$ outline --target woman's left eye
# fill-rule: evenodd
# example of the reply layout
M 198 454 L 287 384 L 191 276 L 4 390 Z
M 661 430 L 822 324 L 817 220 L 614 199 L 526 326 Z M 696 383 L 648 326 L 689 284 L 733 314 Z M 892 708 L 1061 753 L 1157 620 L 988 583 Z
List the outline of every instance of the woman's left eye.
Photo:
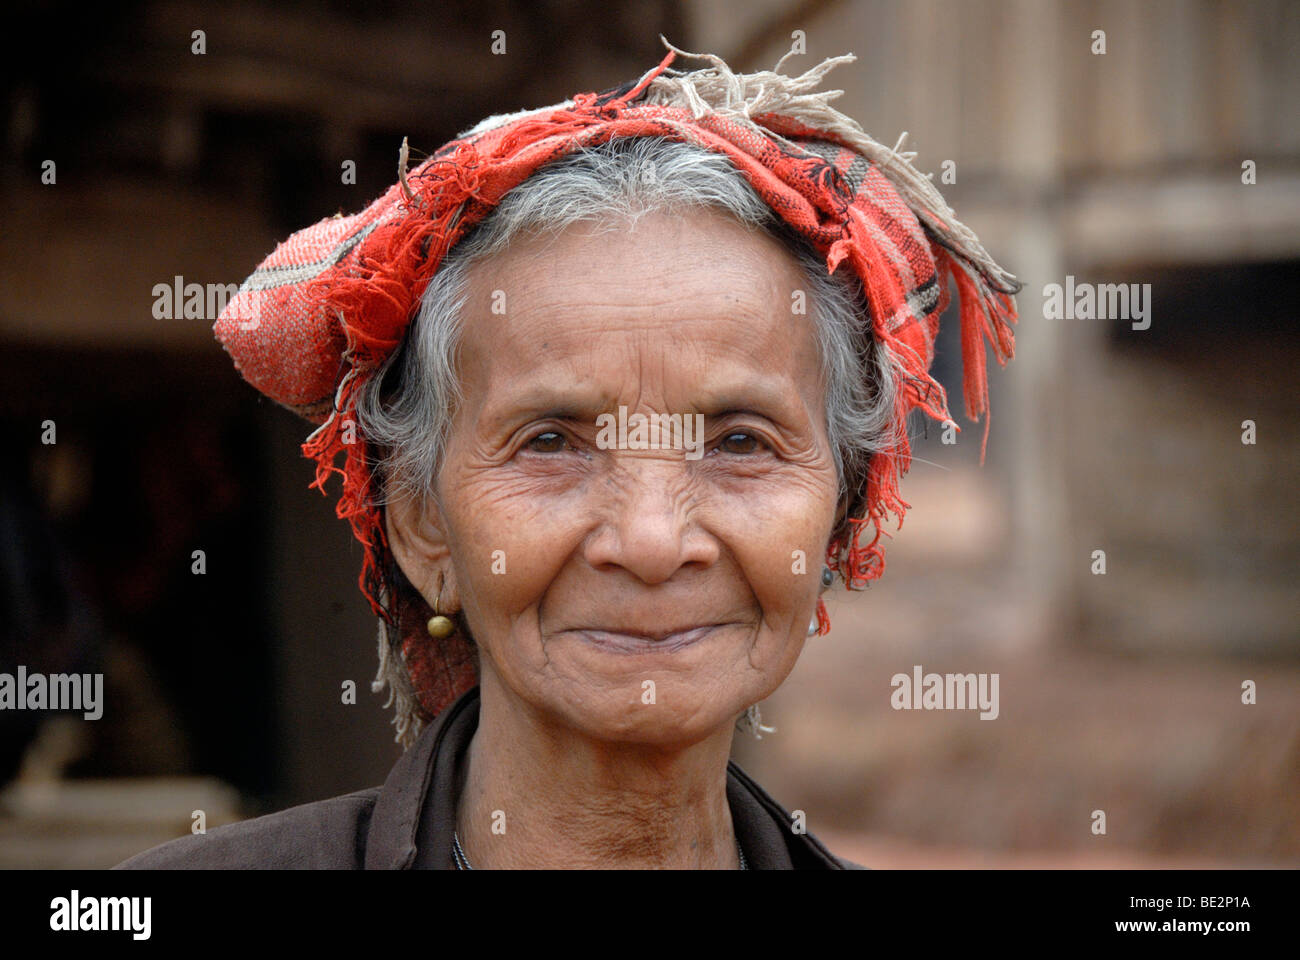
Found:
M 757 452 L 764 445 L 755 435 L 747 432 L 737 431 L 727 435 L 719 442 L 717 449 L 730 453 L 740 455 Z

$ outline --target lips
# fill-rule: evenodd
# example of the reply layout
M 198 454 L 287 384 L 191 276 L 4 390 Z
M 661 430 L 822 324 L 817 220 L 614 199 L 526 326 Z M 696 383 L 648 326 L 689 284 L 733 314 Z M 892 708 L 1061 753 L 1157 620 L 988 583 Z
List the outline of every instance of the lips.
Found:
M 696 644 L 727 624 L 706 624 L 657 635 L 600 628 L 585 628 L 572 631 L 591 644 L 613 652 L 628 653 L 671 653 Z

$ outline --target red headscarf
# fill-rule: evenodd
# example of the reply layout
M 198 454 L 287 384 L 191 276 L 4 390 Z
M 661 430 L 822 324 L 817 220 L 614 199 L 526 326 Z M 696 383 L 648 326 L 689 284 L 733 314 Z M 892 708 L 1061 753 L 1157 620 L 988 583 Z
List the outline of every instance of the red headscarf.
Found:
M 337 516 L 348 519 L 366 554 L 359 584 L 376 614 L 390 623 L 408 618 L 384 605 L 384 569 L 390 558 L 381 512 L 374 502 L 366 439 L 358 433 L 352 409 L 357 390 L 399 346 L 428 283 L 446 254 L 514 188 L 544 165 L 573 151 L 620 137 L 667 137 L 724 154 L 773 210 L 825 257 L 829 272 L 845 264 L 862 280 L 875 337 L 895 368 L 897 445 L 872 457 L 865 496 L 853 490 L 849 538 L 832 543 L 826 559 L 853 590 L 884 573 L 883 526 L 890 513 L 901 522 L 908 505 L 899 495 L 899 479 L 911 463 L 904 423 L 916 407 L 939 422 L 951 420 L 945 390 L 929 373 L 941 314 L 948 302 L 948 280 L 954 280 L 959 294 L 965 402 L 971 420 L 987 414 L 986 338 L 1000 364 L 1014 355 L 1015 279 L 997 267 L 903 155 L 880 147 L 846 118 L 826 108 L 836 121 L 810 126 L 817 115 L 801 109 L 751 113 L 748 106 L 713 111 L 688 94 L 689 105 L 666 104 L 651 86 L 659 77 L 719 76 L 668 71 L 674 52 L 637 82 L 601 94 L 581 93 L 565 104 L 516 116 L 446 144 L 360 213 L 326 220 L 291 235 L 255 270 L 215 324 L 215 332 L 246 379 L 263 393 L 320 425 L 302 447 L 317 463 L 315 487 L 322 489 L 331 472 L 343 477 Z M 402 651 L 421 710 L 429 718 L 477 680 L 466 641 L 431 641 L 417 613 L 403 630 Z M 825 606 L 818 600 L 819 634 L 830 630 Z M 874 527 L 869 543 L 859 542 L 865 524 Z

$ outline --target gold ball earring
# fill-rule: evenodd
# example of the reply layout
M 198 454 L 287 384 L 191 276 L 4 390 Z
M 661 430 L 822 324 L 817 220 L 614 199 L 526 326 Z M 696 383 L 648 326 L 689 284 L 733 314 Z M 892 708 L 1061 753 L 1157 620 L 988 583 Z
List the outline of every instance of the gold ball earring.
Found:
M 444 578 L 440 575 L 438 595 L 434 603 L 434 616 L 427 621 L 427 632 L 435 639 L 443 639 L 451 635 L 455 630 L 455 625 L 449 617 L 438 614 L 438 607 Z
M 443 639 L 449 636 L 453 633 L 455 628 L 451 619 L 442 615 L 435 615 L 427 622 L 427 630 L 431 637 L 435 639 Z

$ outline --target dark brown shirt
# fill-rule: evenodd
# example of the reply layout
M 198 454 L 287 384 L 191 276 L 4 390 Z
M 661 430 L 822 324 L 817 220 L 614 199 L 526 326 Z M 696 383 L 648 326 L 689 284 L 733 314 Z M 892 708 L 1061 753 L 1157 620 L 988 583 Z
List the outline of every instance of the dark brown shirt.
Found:
M 175 839 L 124 861 L 114 869 L 455 869 L 452 852 L 457 798 L 466 767 L 465 754 L 479 721 L 479 692 L 476 686 L 443 711 L 396 763 L 383 786 L 296 807 L 262 817 Z M 862 869 L 856 864 L 834 857 L 813 835 L 792 832 L 792 817 L 732 761 L 727 768 L 727 795 L 737 839 L 751 869 Z

